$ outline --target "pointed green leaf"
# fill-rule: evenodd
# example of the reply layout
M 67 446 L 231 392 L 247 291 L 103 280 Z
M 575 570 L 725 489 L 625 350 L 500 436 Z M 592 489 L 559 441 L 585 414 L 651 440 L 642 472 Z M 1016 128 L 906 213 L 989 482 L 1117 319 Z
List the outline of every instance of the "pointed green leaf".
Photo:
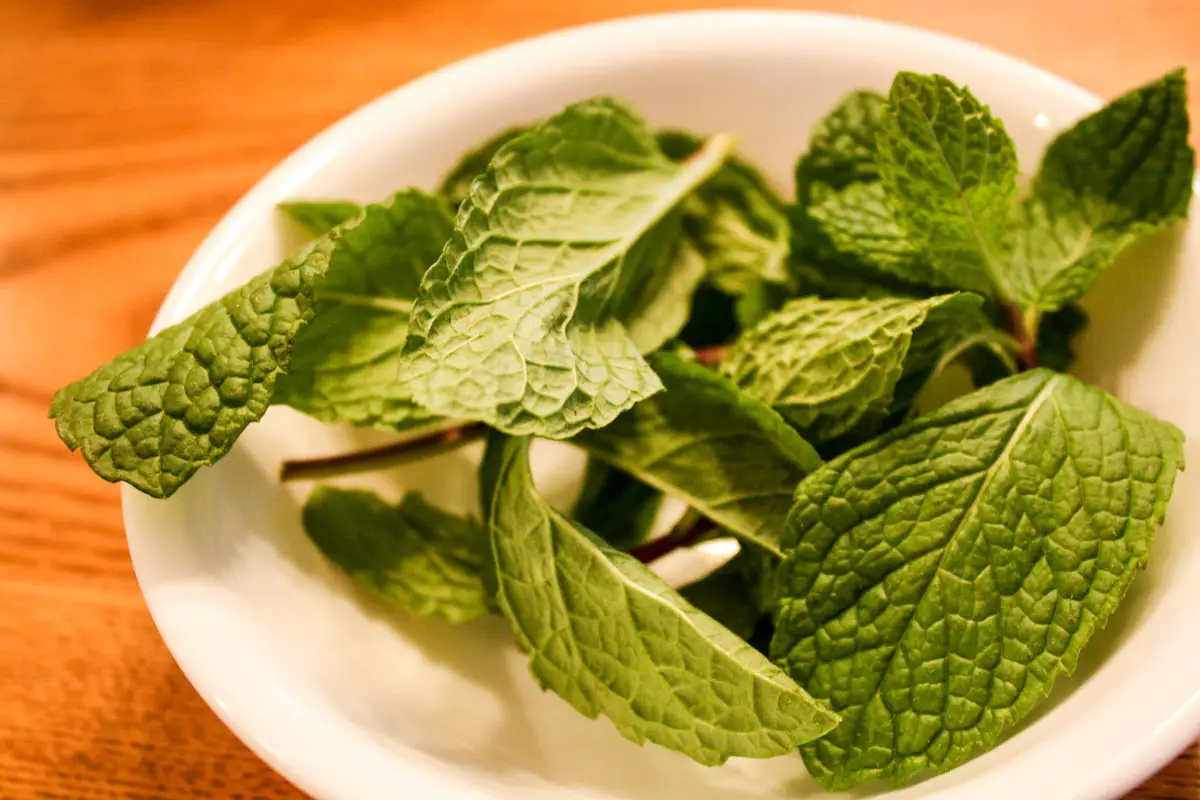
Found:
M 626 272 L 648 275 L 659 265 L 645 256 L 656 249 L 638 243 L 673 211 L 687 194 L 711 175 L 729 154 L 731 141 L 717 136 L 685 164 L 676 165 L 663 155 L 643 120 L 616 100 L 596 99 L 573 105 L 501 148 L 459 212 L 454 233 L 441 259 L 426 274 L 411 320 L 403 376 L 418 403 L 441 415 L 484 421 L 507 432 L 565 438 L 586 427 L 602 427 L 631 405 L 661 389 L 661 383 L 646 364 L 626 327 L 635 321 L 612 316 L 614 288 L 637 283 Z
M 346 201 L 289 201 L 279 203 L 277 207 L 313 236 L 323 236 L 335 227 L 353 219 L 363 210 L 361 205 Z
M 811 700 L 785 674 L 740 639 L 689 604 L 644 565 L 564 518 L 537 494 L 530 470 L 527 440 L 494 438 L 488 448 L 500 450 L 491 505 L 490 529 L 499 585 L 499 604 L 531 662 L 531 672 L 542 687 L 553 691 L 590 719 L 605 714 L 623 736 L 639 744 L 649 741 L 678 751 L 705 765 L 717 765 L 732 757 L 766 758 L 781 755 L 831 729 L 837 719 Z
M 1014 146 L 1002 123 L 967 90 L 942 76 L 900 72 L 894 80 L 882 119 L 878 141 L 878 167 L 898 220 L 914 249 L 923 255 L 942 279 L 941 284 L 991 295 L 1011 296 L 1007 272 L 1006 226 L 1016 193 L 1017 160 Z
M 732 295 L 738 295 L 762 280 L 783 283 L 787 281 L 786 263 L 790 248 L 790 227 L 783 203 L 760 172 L 746 160 L 734 157 L 729 160 L 686 202 L 683 226 L 687 236 L 707 264 L 709 279 L 716 287 Z M 703 146 L 703 139 L 684 131 L 663 131 L 657 136 L 662 149 L 671 158 L 680 161 L 690 157 Z
M 915 331 L 921 327 L 931 309 L 945 305 L 944 313 L 953 315 L 979 309 L 979 297 L 963 294 L 920 300 L 887 298 L 876 300 L 826 300 L 799 297 L 740 337 L 721 364 L 721 370 L 746 392 L 777 410 L 812 441 L 828 441 L 863 428 L 869 433 L 890 414 L 896 387 L 904 373 L 906 360 Z
M 452 170 L 443 179 L 439 191 L 456 210 L 469 195 L 472 182 L 485 172 L 488 165 L 499 149 L 516 137 L 528 132 L 529 126 L 514 126 L 499 133 L 482 143 L 462 157 Z
M 1195 174 L 1195 155 L 1188 143 L 1187 89 L 1183 70 L 1177 70 L 1120 97 L 1058 136 L 1047 150 L 1029 196 L 1022 204 L 1017 219 L 1012 281 L 1016 299 L 1022 306 L 1051 311 L 1081 296 L 1122 251 L 1139 239 L 1186 218 Z
M 409 317 L 424 271 L 439 257 L 452 229 L 452 220 L 444 200 L 415 190 L 398 193 L 385 203 L 368 205 L 353 232 L 354 244 L 333 252 L 328 276 L 316 292 L 315 318 L 296 338 L 290 367 L 278 382 L 273 402 L 291 406 L 322 420 L 405 428 L 429 423 L 435 416 L 414 403 L 407 387 L 398 378 Z
M 1057 676 L 1070 673 L 1084 644 L 1105 624 L 1146 559 L 1155 527 L 1161 524 L 1177 470 L 1183 467 L 1182 434 L 1175 428 L 1070 377 L 1040 369 L 1005 380 L 953 402 L 835 460 L 800 483 L 789 523 L 772 654 L 816 697 L 828 700 L 844 719 L 831 735 L 802 749 L 809 771 L 827 788 L 840 789 L 871 780 L 904 781 L 927 769 L 945 772 L 995 743 L 1005 728 L 1020 720 L 1048 693 Z
M 416 614 L 439 617 L 452 622 L 464 622 L 489 614 L 490 599 L 485 572 L 493 569 L 487 533 L 473 518 L 456 516 L 427 503 L 418 493 L 407 494 L 399 505 L 391 506 L 369 491 L 318 487 L 309 497 L 302 512 L 305 531 L 322 553 L 360 585 Z
M 666 352 L 651 355 L 650 361 L 667 390 L 633 407 L 604 429 L 582 432 L 569 441 L 669 495 L 677 497 L 722 526 L 768 550 L 778 552 L 778 542 L 794 488 L 801 478 L 821 464 L 819 456 L 779 415 L 713 371 Z

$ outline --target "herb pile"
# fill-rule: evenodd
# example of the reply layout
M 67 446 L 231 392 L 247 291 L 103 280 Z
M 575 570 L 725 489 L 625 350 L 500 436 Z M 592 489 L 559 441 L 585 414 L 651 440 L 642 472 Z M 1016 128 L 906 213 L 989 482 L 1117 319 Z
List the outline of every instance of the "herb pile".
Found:
M 1076 302 L 1124 249 L 1187 216 L 1194 170 L 1182 72 L 1175 72 L 1124 95 L 1055 138 L 1026 191 L 1019 191 L 1016 151 L 1001 122 L 967 90 L 940 76 L 899 73 L 886 97 L 865 90 L 846 97 L 817 127 L 796 169 L 796 202 L 787 205 L 727 137 L 652 131 L 628 105 L 606 98 L 584 100 L 534 126 L 506 131 L 466 156 L 436 195 L 407 189 L 380 203 L 294 202 L 282 208 L 314 238 L 281 264 L 56 394 L 52 409 L 60 437 L 102 477 L 168 498 L 200 468 L 217 462 L 273 403 L 322 419 L 410 432 L 384 450 L 285 466 L 289 479 L 380 467 L 488 437 L 479 477 L 484 524 L 409 495 L 395 506 L 368 492 L 317 487 L 303 509 L 303 525 L 318 548 L 357 581 L 409 611 L 461 622 L 500 612 L 529 656 L 534 679 L 589 717 L 607 716 L 626 738 L 670 747 L 704 764 L 801 752 L 812 774 L 829 789 L 950 769 L 990 746 L 1075 666 L 1082 646 L 1105 624 L 1146 560 L 1183 460 L 1181 431 L 1065 373 L 1086 318 Z M 564 439 L 590 456 L 582 493 L 570 513 L 547 504 L 531 480 L 531 438 Z M 721 535 L 740 539 L 740 553 L 710 576 L 676 590 L 645 566 L 661 554 Z M 976 389 L 931 410 L 924 399 L 952 364 L 968 370 Z M 684 500 L 689 509 L 668 535 L 646 541 L 664 495 Z

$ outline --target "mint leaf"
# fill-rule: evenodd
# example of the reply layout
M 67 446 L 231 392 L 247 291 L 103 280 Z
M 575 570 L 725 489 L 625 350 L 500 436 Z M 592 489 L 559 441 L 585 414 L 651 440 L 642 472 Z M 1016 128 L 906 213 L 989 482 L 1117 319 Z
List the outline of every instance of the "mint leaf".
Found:
M 346 201 L 289 201 L 279 203 L 277 207 L 313 236 L 323 236 L 333 228 L 355 218 L 363 210 L 361 205 Z
M 441 617 L 452 622 L 464 622 L 489 614 L 489 595 L 485 573 L 492 568 L 487 533 L 475 520 L 453 515 L 427 503 L 418 493 L 408 493 L 399 505 L 389 505 L 370 491 L 344 490 L 321 486 L 314 490 L 303 507 L 303 522 L 306 532 L 321 552 L 360 585 L 418 615 Z
M 728 562 L 706 577 L 679 590 L 683 598 L 743 639 L 751 640 L 764 617 L 769 614 L 776 600 L 775 575 L 779 561 L 778 556 L 749 544 L 743 544 L 742 549 Z
M 806 186 L 818 182 L 837 189 L 859 181 L 870 182 L 880 179 L 876 164 L 877 152 L 876 139 L 881 127 L 885 98 L 875 91 L 862 90 L 848 93 L 814 128 L 808 151 L 797 164 L 797 197 L 804 197 Z
M 435 413 L 485 422 L 506 432 L 565 438 L 587 427 L 602 427 L 628 407 L 662 388 L 626 329 L 636 321 L 612 316 L 612 299 L 617 286 L 638 286 L 637 275 L 648 276 L 660 265 L 646 256 L 658 249 L 640 242 L 659 224 L 670 224 L 672 212 L 686 195 L 711 175 L 728 155 L 731 140 L 717 136 L 686 164 L 676 165 L 660 152 L 652 134 L 632 110 L 612 99 L 595 99 L 573 105 L 501 148 L 459 212 L 454 233 L 441 258 L 426 273 L 411 320 L 402 377 L 418 403 Z
M 682 753 L 705 765 L 718 765 L 731 756 L 765 758 L 786 754 L 799 744 L 824 734 L 837 719 L 811 700 L 784 673 L 740 639 L 689 604 L 644 565 L 564 518 L 537 494 L 530 470 L 527 440 L 495 437 L 488 446 L 498 451 L 489 523 L 499 585 L 498 603 L 531 661 L 533 677 L 591 719 L 605 714 L 623 736 L 640 744 L 647 740 Z
M 1195 155 L 1188 143 L 1189 129 L 1186 83 L 1182 69 L 1125 94 L 1058 136 L 1048 148 L 1030 194 L 1019 208 L 1012 280 L 1016 300 L 1024 307 L 1051 311 L 1081 296 L 1122 251 L 1140 239 L 1186 218 L 1195 170 Z
M 878 137 L 878 168 L 899 223 L 914 248 L 927 260 L 943 285 L 972 290 L 987 295 L 1012 296 L 1006 265 L 1006 226 L 1016 193 L 1017 160 L 1015 148 L 1002 123 L 968 91 L 940 75 L 927 76 L 901 71 L 892 84 Z
M 909 243 L 906 233 L 897 222 L 881 182 L 876 162 L 877 145 L 885 99 L 875 92 L 863 91 L 849 94 L 814 129 L 809 151 L 799 159 L 796 169 L 797 203 L 789 210 L 793 231 L 793 258 L 789 271 L 804 293 L 836 298 L 905 296 L 922 297 L 935 293 L 928 286 L 946 285 Z
M 747 161 L 736 157 L 728 159 L 684 205 L 683 225 L 685 233 L 707 264 L 709 281 L 719 289 L 731 295 L 739 295 L 763 279 L 784 284 L 788 279 L 786 267 L 790 246 L 790 227 L 783 203 L 758 170 Z M 685 131 L 665 131 L 658 134 L 658 141 L 664 152 L 674 160 L 683 161 L 702 148 L 703 140 Z
M 815 298 L 797 298 L 744 334 L 721 363 L 721 370 L 743 390 L 774 408 L 812 441 L 829 441 L 861 428 L 869 432 L 889 415 L 896 386 L 905 370 L 905 360 L 914 334 L 932 309 L 945 304 L 947 312 L 959 313 L 978 308 L 979 298 L 968 295 L 945 295 L 925 300 L 887 298 L 876 300 L 823 300 Z
M 626 264 L 646 264 L 644 268 L 622 270 L 610 304 L 610 314 L 625 322 L 626 333 L 641 353 L 647 353 L 657 349 L 679 333 L 686 323 L 691 312 L 693 297 L 708 271 L 706 263 L 689 240 L 682 235 L 677 211 L 653 228 L 636 244 L 626 260 Z
M 352 234 L 354 222 L 312 242 L 280 264 L 101 367 L 87 377 L 57 391 L 50 410 L 59 436 L 71 450 L 80 449 L 90 467 L 104 480 L 125 482 L 153 497 L 169 497 L 200 468 L 215 463 L 227 453 L 246 426 L 262 417 L 271 401 L 277 380 L 287 366 L 295 336 L 312 317 L 315 291 L 336 252 Z
M 1176 472 L 1183 467 L 1182 433 L 1174 427 L 1067 376 L 1037 369 L 979 390 L 836 459 L 801 482 L 789 523 L 780 581 L 782 595 L 771 652 L 810 693 L 831 703 L 844 719 L 828 737 L 802 750 L 811 773 L 826 788 L 839 789 L 872 779 L 903 781 L 924 770 L 947 771 L 994 744 L 1004 728 L 1020 720 L 1050 689 L 1057 676 L 1073 670 L 1082 646 L 1105 624 L 1148 555 L 1154 527 L 1161 524 Z
M 906 232 L 897 224 L 886 192 L 881 181 L 853 183 L 838 191 L 818 183 L 813 187 L 808 212 L 821 234 L 816 244 L 816 255 L 819 261 L 833 263 L 848 261 L 866 268 L 869 274 L 881 273 L 909 284 L 946 288 L 949 283 L 910 245 Z
M 514 126 L 497 134 L 466 154 L 444 178 L 438 192 L 446 198 L 453 208 L 457 209 L 468 196 L 474 180 L 485 172 L 491 160 L 500 149 L 511 140 L 529 131 L 529 126 Z
M 654 354 L 648 358 L 667 390 L 634 406 L 602 430 L 581 432 L 569 442 L 631 474 L 647 484 L 680 499 L 720 525 L 770 551 L 778 552 L 778 543 L 795 484 L 822 463 L 815 451 L 773 410 L 735 387 L 731 382 L 703 366 L 666 352 Z
M 617 550 L 626 550 L 644 541 L 651 531 L 663 499 L 662 494 L 626 472 L 597 459 L 589 459 L 585 469 L 583 487 L 570 515 Z
M 410 313 L 424 271 L 438 258 L 453 226 L 445 201 L 415 190 L 397 193 L 385 203 L 369 205 L 343 244 L 332 253 L 327 277 L 316 291 L 315 319 L 296 337 L 290 368 L 279 380 L 273 402 L 291 406 L 322 420 L 404 428 L 429 423 L 435 416 L 414 403 L 407 387 L 397 379 Z

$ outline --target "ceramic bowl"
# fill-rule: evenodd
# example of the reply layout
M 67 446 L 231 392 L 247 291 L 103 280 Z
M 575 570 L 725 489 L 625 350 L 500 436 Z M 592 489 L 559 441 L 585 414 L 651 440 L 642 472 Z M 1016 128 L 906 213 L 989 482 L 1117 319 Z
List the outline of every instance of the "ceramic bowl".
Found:
M 297 512 L 310 485 L 279 485 L 276 475 L 283 458 L 343 451 L 382 436 L 322 425 L 280 407 L 247 432 L 229 456 L 165 502 L 124 489 L 125 521 L 138 579 L 162 636 L 196 689 L 237 735 L 272 766 L 312 796 L 331 799 L 578 800 L 754 800 L 825 797 L 797 756 L 703 768 L 676 753 L 626 742 L 606 720 L 588 721 L 555 696 L 540 693 L 501 619 L 457 627 L 404 615 L 356 591 L 304 538 Z M 537 118 L 588 95 L 609 94 L 629 100 L 655 124 L 731 133 L 785 194 L 811 127 L 845 92 L 862 86 L 885 90 L 897 70 L 938 71 L 966 84 L 1005 121 L 1028 171 L 1055 131 L 1099 105 L 1096 97 L 1029 65 L 972 44 L 908 28 L 845 17 L 796 13 L 738 12 L 678 14 L 629 19 L 555 33 L 469 58 L 386 94 L 320 134 L 272 171 L 229 212 L 187 264 L 154 322 L 161 329 L 280 260 L 293 242 L 272 206 L 288 197 L 378 199 L 403 186 L 431 189 L 462 152 L 505 126 Z M 1195 599 L 1200 580 L 1200 474 L 1184 473 L 1146 573 L 1070 679 L 1061 681 L 1048 701 L 996 748 L 960 768 L 887 795 L 896 798 L 1085 800 L 1118 796 L 1161 766 L 1200 732 L 1200 620 Z M 1104 276 L 1086 302 L 1094 318 L 1077 371 L 1125 399 L 1180 425 L 1190 435 L 1189 458 L 1199 464 L 1200 419 L 1194 358 L 1200 327 L 1200 235 L 1192 231 L 1161 239 Z M 402 488 L 422 489 L 433 502 L 470 509 L 475 499 L 474 451 L 466 450 L 413 470 L 376 475 L 364 481 L 394 495 Z M 567 492 L 575 462 L 560 444 L 536 449 L 538 470 L 552 490 Z M 1154 76 L 1129 75 L 1130 86 Z

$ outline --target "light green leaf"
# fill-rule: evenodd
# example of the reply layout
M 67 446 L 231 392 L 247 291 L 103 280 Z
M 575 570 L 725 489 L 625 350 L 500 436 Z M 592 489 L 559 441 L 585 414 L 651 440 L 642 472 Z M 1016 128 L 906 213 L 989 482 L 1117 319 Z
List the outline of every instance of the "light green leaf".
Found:
M 626 333 L 641 353 L 653 352 L 681 332 L 691 312 L 693 297 L 708 271 L 706 263 L 689 240 L 681 233 L 679 212 L 674 212 L 648 232 L 634 247 L 627 259 L 628 264 L 646 264 L 644 269 L 622 269 L 610 306 L 613 316 L 625 322 Z
M 585 470 L 583 487 L 570 516 L 616 549 L 626 550 L 644 541 L 651 531 L 663 499 L 662 494 L 626 472 L 597 459 L 589 458 Z
M 899 226 L 881 184 L 876 163 L 877 140 L 885 99 L 877 93 L 865 91 L 848 94 L 814 129 L 809 151 L 799 159 L 796 169 L 797 202 L 789 211 L 793 232 L 793 257 L 788 269 L 801 292 L 829 298 L 891 297 L 896 296 L 926 297 L 936 293 L 928 285 L 941 283 L 922 257 L 918 255 Z
M 802 750 L 811 773 L 826 788 L 837 789 L 880 778 L 900 783 L 925 770 L 947 771 L 989 746 L 1048 693 L 1058 675 L 1071 673 L 1083 645 L 1105 624 L 1148 556 L 1154 528 L 1162 522 L 1177 469 L 1184 467 L 1181 431 L 1070 377 L 1038 369 L 979 390 L 836 459 L 801 483 L 789 522 L 772 653 L 816 697 L 827 700 L 844 718 L 834 733 Z
M 289 201 L 279 203 L 277 207 L 313 236 L 323 236 L 335 227 L 353 219 L 363 210 L 361 205 L 346 201 Z
M 488 165 L 499 149 L 513 139 L 529 131 L 529 126 L 514 126 L 497 134 L 463 156 L 458 163 L 443 179 L 439 191 L 448 201 L 456 210 L 469 195 L 472 182 L 486 171 Z
M 683 229 L 707 265 L 709 280 L 718 288 L 731 295 L 739 295 L 762 280 L 784 283 L 788 280 L 786 268 L 790 245 L 790 227 L 783 203 L 758 170 L 742 158 L 730 158 L 705 184 L 701 185 L 684 206 Z M 669 157 L 678 161 L 688 159 L 703 146 L 703 139 L 684 131 L 665 131 L 658 134 L 659 145 Z
M 962 294 L 919 300 L 888 298 L 873 300 L 823 300 L 815 298 L 797 298 L 744 334 L 721 363 L 721 368 L 740 388 L 777 410 L 812 441 L 829 441 L 862 428 L 868 433 L 890 414 L 895 389 L 902 375 L 914 332 L 921 327 L 931 309 L 945 305 L 945 313 L 956 314 L 979 308 L 979 297 Z
M 464 622 L 489 614 L 490 598 L 485 573 L 493 568 L 486 531 L 474 519 L 456 516 L 427 503 L 418 493 L 407 494 L 399 505 L 389 505 L 372 492 L 319 487 L 308 497 L 303 510 L 303 522 L 306 532 L 321 552 L 360 585 L 416 614 L 439 617 L 452 622 Z
M 878 141 L 878 167 L 898 220 L 914 249 L 924 256 L 945 285 L 991 295 L 1012 296 L 1007 269 L 1006 226 L 1016 194 L 1017 162 L 1015 148 L 1002 123 L 968 91 L 940 75 L 927 76 L 901 71 L 895 78 L 882 119 Z
M 662 380 L 667 390 L 633 407 L 604 429 L 582 432 L 569 442 L 639 478 L 639 480 L 687 503 L 718 524 L 768 550 L 776 552 L 794 487 L 802 477 L 823 463 L 814 450 L 774 411 L 735 387 L 729 380 L 698 364 L 665 352 L 652 355 L 649 361 Z
M 626 328 L 635 321 L 612 316 L 615 287 L 637 283 L 626 271 L 645 276 L 660 265 L 645 255 L 657 248 L 639 244 L 649 231 L 667 220 L 683 198 L 713 173 L 730 153 L 729 137 L 715 137 L 689 162 L 677 166 L 662 154 L 643 120 L 617 100 L 593 99 L 572 106 L 501 148 L 459 211 L 455 231 L 441 258 L 427 272 L 412 316 L 402 376 L 419 404 L 442 415 L 482 421 L 507 432 L 563 439 L 587 427 L 603 427 L 625 409 L 662 388 Z
M 1022 203 L 1017 217 L 1012 280 L 1016 299 L 1023 307 L 1051 311 L 1081 296 L 1125 248 L 1142 238 L 1186 218 L 1195 172 L 1195 155 L 1188 143 L 1189 129 L 1186 82 L 1182 69 L 1125 94 L 1058 136 L 1048 148 L 1028 198 Z
M 50 411 L 59 435 L 71 450 L 81 449 L 88 465 L 107 481 L 123 481 L 154 497 L 169 497 L 200 468 L 215 463 L 227 453 L 246 426 L 262 417 L 271 401 L 277 379 L 287 366 L 295 336 L 313 315 L 314 290 L 324 276 L 334 253 L 353 235 L 354 222 L 312 242 L 284 262 L 96 370 L 91 375 L 58 391 Z
M 834 189 L 823 184 L 814 184 L 808 212 L 821 235 L 815 239 L 815 254 L 819 262 L 830 264 L 848 263 L 867 270 L 866 275 L 880 274 L 914 285 L 928 287 L 955 288 L 916 251 L 910 243 L 906 232 L 897 224 L 885 188 L 880 181 L 852 183 L 841 189 Z
M 882 95 L 867 89 L 848 93 L 813 129 L 809 150 L 797 164 L 797 196 L 803 198 L 805 189 L 810 183 L 819 182 L 837 190 L 855 182 L 872 182 L 880 179 L 876 164 L 877 150 L 876 139 L 879 131 L 885 100 Z
M 424 271 L 438 258 L 453 228 L 450 214 L 444 200 L 415 190 L 397 193 L 387 203 L 368 205 L 345 245 L 332 253 L 328 276 L 316 292 L 315 319 L 296 338 L 290 367 L 278 382 L 273 402 L 291 406 L 322 420 L 405 428 L 429 423 L 435 416 L 414 403 L 407 387 L 398 378 L 409 317 Z
M 731 757 L 765 758 L 781 755 L 831 729 L 837 719 L 807 697 L 784 673 L 730 632 L 690 605 L 649 569 L 561 516 L 537 494 L 530 470 L 527 440 L 494 438 L 488 448 L 500 450 L 491 505 L 490 529 L 499 585 L 499 604 L 531 662 L 531 672 L 542 687 L 555 692 L 588 718 L 606 715 L 624 737 L 640 744 L 649 741 L 678 751 L 703 764 L 716 766 Z

